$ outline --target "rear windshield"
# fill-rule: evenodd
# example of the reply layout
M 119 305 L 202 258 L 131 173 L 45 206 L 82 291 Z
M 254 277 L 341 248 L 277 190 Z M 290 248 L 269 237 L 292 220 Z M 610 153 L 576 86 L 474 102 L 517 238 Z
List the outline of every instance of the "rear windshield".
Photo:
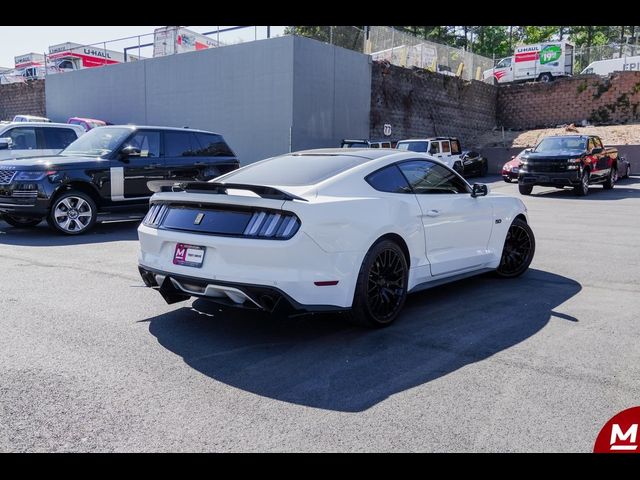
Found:
M 216 179 L 228 183 L 289 186 L 313 185 L 369 160 L 365 158 L 343 155 L 336 156 L 316 155 L 285 155 L 247 166 Z
M 418 152 L 427 152 L 428 142 L 398 142 L 397 149 Z

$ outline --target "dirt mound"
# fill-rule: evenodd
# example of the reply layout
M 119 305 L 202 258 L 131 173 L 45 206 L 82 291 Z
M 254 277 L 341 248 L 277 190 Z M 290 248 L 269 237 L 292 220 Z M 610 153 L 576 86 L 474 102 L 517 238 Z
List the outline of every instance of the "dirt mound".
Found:
M 593 134 L 601 137 L 605 145 L 633 145 L 640 144 L 640 124 L 634 124 L 632 125 L 590 126 L 583 127 L 579 125 L 571 127 L 567 125 L 562 127 L 530 130 L 526 131 L 504 131 L 504 144 L 501 130 L 490 131 L 480 135 L 473 140 L 474 147 L 521 147 L 523 148 L 535 146 L 543 137 L 551 135 L 575 135 L 577 130 L 577 134 Z

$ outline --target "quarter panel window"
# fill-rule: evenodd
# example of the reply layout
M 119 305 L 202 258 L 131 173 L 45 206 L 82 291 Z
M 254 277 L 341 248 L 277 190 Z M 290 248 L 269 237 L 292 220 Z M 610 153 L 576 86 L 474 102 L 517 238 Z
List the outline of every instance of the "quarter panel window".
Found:
M 196 145 L 198 149 L 195 152 L 197 156 L 234 156 L 234 154 L 226 143 L 221 135 L 201 133 L 195 133 L 194 135 L 196 139 Z
M 408 181 L 415 194 L 463 194 L 470 193 L 468 185 L 459 176 L 449 169 L 441 165 L 425 160 L 417 160 L 400 163 L 398 166 Z
M 411 189 L 406 179 L 401 172 L 397 165 L 394 164 L 381 169 L 368 175 L 365 180 L 375 189 L 379 191 L 393 193 L 411 193 Z

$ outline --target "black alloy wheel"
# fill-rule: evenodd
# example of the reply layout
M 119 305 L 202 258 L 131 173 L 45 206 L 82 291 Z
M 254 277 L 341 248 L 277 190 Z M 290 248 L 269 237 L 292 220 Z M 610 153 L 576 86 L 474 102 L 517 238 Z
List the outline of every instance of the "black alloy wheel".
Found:
M 584 170 L 580 178 L 579 184 L 574 187 L 574 193 L 579 196 L 584 196 L 588 195 L 589 191 L 590 174 L 588 170 Z
M 618 176 L 617 167 L 612 166 L 610 169 L 609 176 L 608 174 L 607 178 L 603 184 L 603 188 L 608 190 L 613 189 L 615 184 L 618 180 Z
M 17 216 L 5 214 L 0 217 L 0 218 L 13 227 L 22 228 L 34 227 L 38 225 L 42 220 L 42 218 L 38 218 Z
M 390 325 L 396 318 L 404 305 L 407 293 L 408 273 L 407 261 L 403 252 L 396 243 L 389 240 L 384 240 L 375 244 L 366 255 L 358 277 L 350 318 L 353 323 L 370 327 L 382 327 Z
M 529 266 L 533 258 L 535 251 L 535 238 L 533 232 L 527 223 L 520 219 L 515 219 L 511 225 L 507 233 L 500 263 L 497 269 L 497 274 L 502 277 L 507 278 L 512 278 L 523 274 Z

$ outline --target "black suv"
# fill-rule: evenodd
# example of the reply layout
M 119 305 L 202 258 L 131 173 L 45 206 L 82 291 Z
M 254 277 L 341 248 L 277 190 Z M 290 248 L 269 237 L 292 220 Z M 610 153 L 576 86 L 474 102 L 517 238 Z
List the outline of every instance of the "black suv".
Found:
M 0 214 L 9 225 L 25 227 L 37 225 L 44 217 L 51 227 L 64 234 L 75 235 L 87 232 L 98 220 L 142 217 L 147 210 L 149 198 L 152 194 L 147 185 L 150 180 L 209 180 L 239 167 L 238 160 L 221 135 L 200 130 L 126 125 L 101 127 L 91 130 L 70 145 L 58 155 L 0 162 Z

